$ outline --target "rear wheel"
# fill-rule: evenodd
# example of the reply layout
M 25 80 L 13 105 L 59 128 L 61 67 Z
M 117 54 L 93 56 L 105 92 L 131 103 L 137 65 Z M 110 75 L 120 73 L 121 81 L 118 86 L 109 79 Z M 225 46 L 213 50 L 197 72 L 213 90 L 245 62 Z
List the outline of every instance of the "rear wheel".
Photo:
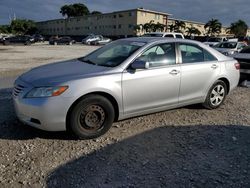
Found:
M 114 120 L 115 114 L 113 106 L 111 102 L 107 99 L 106 98 L 99 95 L 91 95 L 84 98 L 76 104 L 71 112 L 70 117 L 70 121 L 69 121 L 72 132 L 81 139 L 90 139 L 98 137 L 106 133 L 110 128 L 111 127 Z
M 209 109 L 215 109 L 219 107 L 224 101 L 226 97 L 227 93 L 227 87 L 225 83 L 223 81 L 219 80 L 214 83 L 214 84 L 210 89 L 207 95 L 205 102 L 204 101 L 203 106 Z

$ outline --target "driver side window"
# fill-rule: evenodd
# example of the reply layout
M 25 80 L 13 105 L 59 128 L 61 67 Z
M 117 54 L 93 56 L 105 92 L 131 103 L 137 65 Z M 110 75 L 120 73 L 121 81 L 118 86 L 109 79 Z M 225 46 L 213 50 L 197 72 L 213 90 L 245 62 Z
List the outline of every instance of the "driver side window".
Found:
M 158 67 L 163 66 L 176 64 L 176 59 L 175 44 L 173 43 L 165 43 L 167 44 L 162 44 L 154 46 L 144 52 L 138 59 L 149 63 L 149 67 Z

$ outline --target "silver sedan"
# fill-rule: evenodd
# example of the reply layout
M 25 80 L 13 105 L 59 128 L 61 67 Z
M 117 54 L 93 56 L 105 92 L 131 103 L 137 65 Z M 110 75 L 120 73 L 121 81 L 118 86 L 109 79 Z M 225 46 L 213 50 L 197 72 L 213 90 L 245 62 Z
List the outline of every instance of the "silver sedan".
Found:
M 128 118 L 193 104 L 202 103 L 205 108 L 212 109 L 218 108 L 224 102 L 226 95 L 237 86 L 239 79 L 239 65 L 237 61 L 225 56 L 213 49 L 201 43 L 193 41 L 180 39 L 148 38 L 131 38 L 119 40 L 111 43 L 97 50 L 86 56 L 81 58 L 43 66 L 33 69 L 19 77 L 15 82 L 13 93 L 13 97 L 16 113 L 19 119 L 23 122 L 37 128 L 49 131 L 59 131 L 70 130 L 81 139 L 88 139 L 97 137 L 102 135 L 109 130 L 113 122 Z

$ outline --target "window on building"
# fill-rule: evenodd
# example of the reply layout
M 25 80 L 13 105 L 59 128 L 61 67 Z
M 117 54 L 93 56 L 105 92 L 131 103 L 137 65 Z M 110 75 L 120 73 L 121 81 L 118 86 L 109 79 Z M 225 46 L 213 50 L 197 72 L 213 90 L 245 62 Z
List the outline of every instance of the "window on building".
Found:
M 135 14 L 135 12 L 129 12 L 129 16 L 134 16 Z
M 118 28 L 121 29 L 122 25 L 121 27 L 121 23 L 120 25 L 119 23 Z
M 122 17 L 124 16 L 121 14 L 119 14 L 120 19 Z
M 116 15 L 113 15 L 113 18 L 116 18 Z
M 116 29 L 116 25 L 113 25 L 113 28 Z

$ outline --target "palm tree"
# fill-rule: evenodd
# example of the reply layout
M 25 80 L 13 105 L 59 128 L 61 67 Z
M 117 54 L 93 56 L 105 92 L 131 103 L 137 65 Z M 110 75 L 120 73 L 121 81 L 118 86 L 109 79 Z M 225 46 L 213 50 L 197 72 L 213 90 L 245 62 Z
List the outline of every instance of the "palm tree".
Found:
M 217 35 L 221 33 L 222 24 L 220 23 L 218 19 L 212 19 L 210 20 L 206 23 L 204 27 L 205 29 L 206 31 L 207 29 L 207 35 L 210 36 L 210 35 L 212 36 Z
M 165 25 L 158 22 L 156 25 L 157 30 L 156 28 L 156 30 L 162 32 L 165 30 Z
M 187 27 L 187 28 L 186 32 L 188 36 L 195 35 L 201 35 L 201 31 L 200 33 L 199 29 L 196 28 L 192 26 L 191 27 Z
M 143 25 L 143 29 L 147 34 L 147 32 L 151 32 L 151 24 L 150 23 L 146 23 Z
M 175 30 L 175 26 L 176 25 L 172 24 L 168 26 L 169 31 L 172 32 Z
M 135 34 L 143 32 L 143 24 L 138 24 L 140 25 L 136 25 L 135 24 L 134 29 Z
M 246 36 L 247 32 L 248 26 L 243 20 L 238 20 L 237 22 L 231 23 L 230 27 L 228 28 L 227 29 L 227 33 L 234 34 L 235 37 L 242 37 Z
M 183 31 L 186 27 L 186 26 L 185 22 L 177 20 L 176 19 L 175 24 L 174 31 L 177 32 L 182 32 L 182 29 Z

